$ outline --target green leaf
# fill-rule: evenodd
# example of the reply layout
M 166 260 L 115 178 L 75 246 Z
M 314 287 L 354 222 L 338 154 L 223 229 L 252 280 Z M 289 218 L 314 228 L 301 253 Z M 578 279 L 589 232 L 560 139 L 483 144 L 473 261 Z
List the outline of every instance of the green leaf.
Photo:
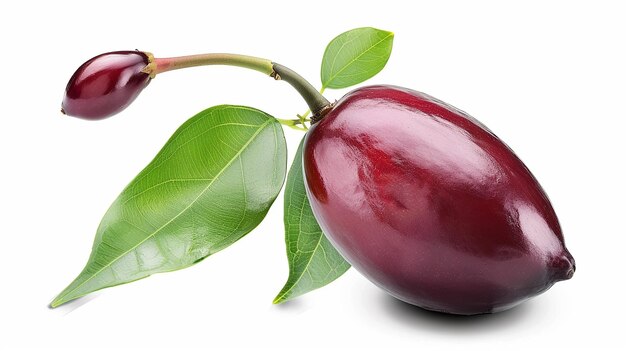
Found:
M 56 297 L 50 306 L 55 307 L 94 291 L 144 278 L 152 274 L 185 268 L 227 247 L 248 233 L 261 222 L 283 186 L 286 170 L 286 145 L 281 126 L 273 117 L 261 111 L 247 107 L 223 105 L 210 108 L 189 119 L 173 135 L 154 159 L 123 191 L 107 211 L 98 228 L 91 255 L 84 269 L 72 283 Z
M 390 32 L 368 27 L 354 29 L 343 33 L 333 39 L 328 45 L 323 56 L 321 72 L 322 89 L 329 88 L 339 89 L 358 84 L 374 76 L 384 68 L 391 54 L 394 34 Z
M 322 232 L 312 212 L 305 189 L 303 176 L 302 157 L 303 142 L 301 142 L 296 154 L 288 175 L 285 191 L 284 208 L 284 218 L 287 252 L 289 264 L 289 276 L 286 284 L 274 300 L 275 304 L 281 303 L 326 285 L 335 280 L 348 270 L 350 266 L 336 250 Z

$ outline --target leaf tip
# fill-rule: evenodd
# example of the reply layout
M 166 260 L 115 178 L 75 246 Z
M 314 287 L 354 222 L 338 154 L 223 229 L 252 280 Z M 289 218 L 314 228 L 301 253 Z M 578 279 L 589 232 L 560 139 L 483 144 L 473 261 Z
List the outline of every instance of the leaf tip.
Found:
M 277 305 L 282 303 L 287 300 L 285 300 L 283 295 L 279 294 L 280 295 L 276 296 L 272 302 L 272 304 Z
M 395 37 L 395 33 L 393 31 L 379 30 L 384 34 L 386 38 L 384 39 L 388 39 L 392 46 Z
M 52 302 L 48 304 L 48 308 L 50 309 L 54 309 L 59 306 L 66 302 L 61 299 L 62 298 L 56 297 Z
M 48 306 L 50 309 L 54 309 L 76 298 L 71 295 L 71 291 L 68 292 L 68 289 L 71 287 L 69 286 L 62 291 L 50 302 Z
M 78 297 L 73 296 L 67 292 L 67 288 L 60 293 L 49 303 L 48 308 L 50 309 L 54 309 L 71 301 L 77 298 Z

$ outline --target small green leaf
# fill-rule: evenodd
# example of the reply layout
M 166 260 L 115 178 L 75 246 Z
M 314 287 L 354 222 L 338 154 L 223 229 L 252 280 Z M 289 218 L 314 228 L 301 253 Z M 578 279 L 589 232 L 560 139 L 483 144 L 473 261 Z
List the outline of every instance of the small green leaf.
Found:
M 289 264 L 289 276 L 286 284 L 274 300 L 275 304 L 281 303 L 326 285 L 335 280 L 348 270 L 350 266 L 336 250 L 322 232 L 312 212 L 305 189 L 303 176 L 302 157 L 303 142 L 301 142 L 289 172 L 285 189 L 284 218 L 287 252 Z
M 394 34 L 390 32 L 368 27 L 351 30 L 343 33 L 333 39 L 328 45 L 323 56 L 321 72 L 322 89 L 329 88 L 339 89 L 358 84 L 374 76 L 384 68 L 391 54 Z
M 84 269 L 72 283 L 56 297 L 50 306 L 55 307 L 94 291 L 144 278 L 152 274 L 185 268 L 227 247 L 248 233 L 261 222 L 283 186 L 286 170 L 286 144 L 280 124 L 272 117 L 261 111 L 247 107 L 222 105 L 207 109 L 188 120 L 177 130 L 151 163 L 127 186 L 107 211 L 98 228 L 91 255 Z

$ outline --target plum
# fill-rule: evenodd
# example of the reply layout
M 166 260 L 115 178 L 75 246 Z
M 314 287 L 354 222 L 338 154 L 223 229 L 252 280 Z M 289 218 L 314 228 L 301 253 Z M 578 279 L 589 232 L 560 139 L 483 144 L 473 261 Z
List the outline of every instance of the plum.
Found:
M 357 89 L 343 97 L 308 133 L 305 141 L 303 162 L 306 188 L 313 212 L 325 234 L 348 262 L 374 283 L 398 299 L 429 310 L 466 315 L 497 312 L 510 308 L 549 289 L 555 282 L 571 278 L 575 270 L 574 259 L 565 247 L 562 233 L 557 217 L 545 192 L 528 169 L 506 144 L 482 124 L 462 111 L 423 93 L 393 86 L 372 86 Z
M 116 51 L 102 54 L 92 58 L 79 67 L 67 84 L 62 104 L 62 112 L 68 115 L 90 120 L 97 120 L 109 117 L 119 112 L 132 103 L 143 89 L 149 84 L 151 77 L 145 71 L 151 60 L 151 54 L 138 51 Z

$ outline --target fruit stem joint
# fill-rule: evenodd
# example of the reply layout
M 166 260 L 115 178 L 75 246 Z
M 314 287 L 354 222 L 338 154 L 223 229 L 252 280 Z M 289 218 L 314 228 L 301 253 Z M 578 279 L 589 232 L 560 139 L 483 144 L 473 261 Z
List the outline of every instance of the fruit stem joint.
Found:
M 157 73 L 157 67 L 154 56 L 152 53 L 148 52 L 142 52 L 147 56 L 148 60 L 148 63 L 144 69 L 141 72 L 148 74 L 151 79 L 154 79 Z
M 278 80 L 284 80 L 294 87 L 306 102 L 316 119 L 321 119 L 330 109 L 331 105 L 329 101 L 322 95 L 307 81 L 301 76 L 292 70 L 280 64 L 272 62 L 273 72 L 271 76 Z

